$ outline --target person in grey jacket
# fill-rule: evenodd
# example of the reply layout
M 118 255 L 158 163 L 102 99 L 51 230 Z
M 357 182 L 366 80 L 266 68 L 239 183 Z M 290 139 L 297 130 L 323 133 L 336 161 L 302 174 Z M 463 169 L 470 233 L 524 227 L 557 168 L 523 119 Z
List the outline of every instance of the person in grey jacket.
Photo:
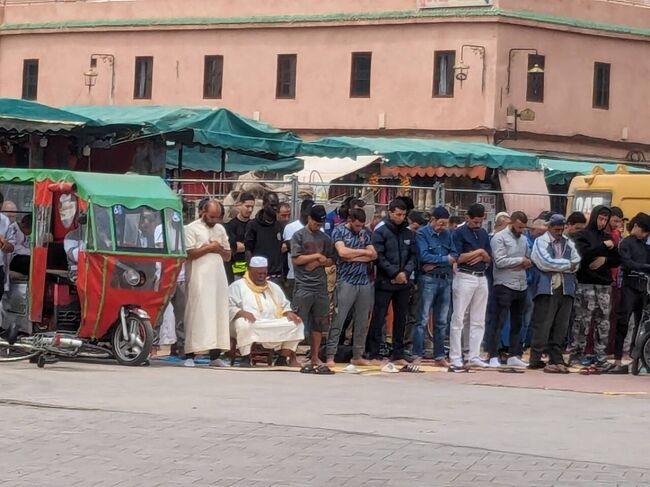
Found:
M 577 284 L 575 275 L 581 260 L 574 243 L 563 234 L 566 222 L 564 216 L 555 213 L 550 219 L 547 233 L 537 238 L 533 246 L 531 259 L 535 267 L 535 286 L 533 333 L 529 368 L 534 369 L 545 368 L 545 372 L 554 373 L 568 373 L 562 354 L 562 348 L 567 332 Z M 549 356 L 548 366 L 540 359 L 545 351 Z
M 499 358 L 499 343 L 502 329 L 509 315 L 511 316 L 508 365 L 518 367 L 527 367 L 527 363 L 521 360 L 522 350 L 521 331 L 527 296 L 527 283 L 526 270 L 533 266 L 529 258 L 529 252 L 527 240 L 523 234 L 527 226 L 528 220 L 526 214 L 520 211 L 516 211 L 510 216 L 511 224 L 494 235 L 491 241 L 492 256 L 494 265 L 493 270 L 493 277 L 496 312 L 496 319 L 493 326 L 488 330 L 487 343 L 487 348 L 490 358 L 488 365 L 493 368 L 501 365 Z

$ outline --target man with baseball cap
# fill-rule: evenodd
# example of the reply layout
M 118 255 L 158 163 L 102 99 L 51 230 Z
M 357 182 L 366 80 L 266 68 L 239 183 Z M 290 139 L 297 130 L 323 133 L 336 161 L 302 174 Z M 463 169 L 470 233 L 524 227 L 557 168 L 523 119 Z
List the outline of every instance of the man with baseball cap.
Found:
M 529 368 L 536 369 L 543 368 L 546 373 L 568 373 L 562 356 L 563 344 L 567 333 L 577 285 L 576 274 L 581 259 L 573 242 L 563 234 L 566 222 L 563 215 L 555 214 L 548 221 L 548 231 L 536 239 L 532 249 L 531 259 L 535 267 L 537 285 L 534 300 L 534 313 L 530 360 Z M 541 359 L 543 353 L 549 354 L 548 366 Z
M 293 299 L 294 308 L 303 321 L 308 321 L 310 325 L 311 353 L 311 363 L 309 367 L 305 367 L 304 371 L 310 373 L 331 373 L 322 363 L 319 356 L 322 334 L 327 331 L 329 324 L 329 301 L 326 268 L 332 266 L 335 254 L 332 240 L 321 230 L 326 220 L 326 211 L 322 205 L 314 205 L 309 211 L 307 225 L 293 235 L 290 245 L 295 278 L 295 289 Z

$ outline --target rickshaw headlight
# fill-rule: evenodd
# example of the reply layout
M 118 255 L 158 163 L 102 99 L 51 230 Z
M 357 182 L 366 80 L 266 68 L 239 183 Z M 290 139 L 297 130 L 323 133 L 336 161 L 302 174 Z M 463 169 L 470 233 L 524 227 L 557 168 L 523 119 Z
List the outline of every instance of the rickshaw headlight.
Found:
M 130 286 L 137 287 L 143 285 L 145 280 L 143 274 L 138 271 L 134 269 L 130 268 L 124 271 L 123 276 L 125 280 Z

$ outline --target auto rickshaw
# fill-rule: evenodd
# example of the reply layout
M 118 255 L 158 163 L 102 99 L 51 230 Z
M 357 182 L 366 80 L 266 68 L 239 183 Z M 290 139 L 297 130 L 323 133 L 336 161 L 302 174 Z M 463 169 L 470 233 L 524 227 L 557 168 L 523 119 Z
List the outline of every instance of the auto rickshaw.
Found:
M 32 212 L 32 228 L 29 236 L 31 252 L 28 276 L 9 270 L 9 286 L 2 299 L 2 321 L 0 325 L 0 362 L 30 359 L 42 366 L 61 357 L 113 358 L 123 365 L 141 365 L 148 360 L 154 337 L 152 325 L 158 323 L 172 295 L 185 258 L 181 201 L 160 177 L 90 173 L 40 169 L 0 169 L 0 192 L 6 197 L 33 202 L 30 208 L 18 208 L 18 213 Z

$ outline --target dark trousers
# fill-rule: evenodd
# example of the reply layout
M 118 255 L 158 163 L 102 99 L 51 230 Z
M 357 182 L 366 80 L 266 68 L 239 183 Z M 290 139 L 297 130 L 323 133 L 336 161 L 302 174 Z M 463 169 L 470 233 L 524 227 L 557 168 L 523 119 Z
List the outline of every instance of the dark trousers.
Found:
M 627 335 L 630 318 L 634 315 L 635 324 L 639 323 L 643 312 L 644 296 L 644 292 L 624 285 L 621 290 L 621 300 L 617 310 L 617 315 L 616 332 L 614 350 L 614 359 L 619 360 L 622 358 L 625 339 Z
M 369 358 L 374 359 L 380 359 L 380 348 L 383 341 L 383 329 L 389 305 L 392 303 L 393 309 L 393 326 L 392 339 L 393 343 L 392 360 L 404 359 L 404 340 L 406 319 L 408 312 L 408 308 L 410 292 L 410 285 L 405 285 L 401 288 L 394 290 L 375 289 L 375 299 L 372 318 L 367 340 L 367 349 Z
M 553 295 L 539 295 L 534 300 L 533 330 L 531 347 L 530 364 L 538 364 L 544 351 L 549 355 L 549 364 L 563 364 L 562 347 L 566 336 L 573 303 L 573 297 L 564 295 L 561 287 L 554 291 Z
M 489 329 L 487 340 L 487 348 L 490 358 L 498 357 L 500 339 L 503 327 L 510 314 L 511 320 L 509 339 L 509 357 L 520 357 L 522 353 L 521 331 L 526 304 L 527 294 L 527 290 L 519 291 L 514 290 L 502 285 L 496 285 L 494 289 L 495 319 Z

